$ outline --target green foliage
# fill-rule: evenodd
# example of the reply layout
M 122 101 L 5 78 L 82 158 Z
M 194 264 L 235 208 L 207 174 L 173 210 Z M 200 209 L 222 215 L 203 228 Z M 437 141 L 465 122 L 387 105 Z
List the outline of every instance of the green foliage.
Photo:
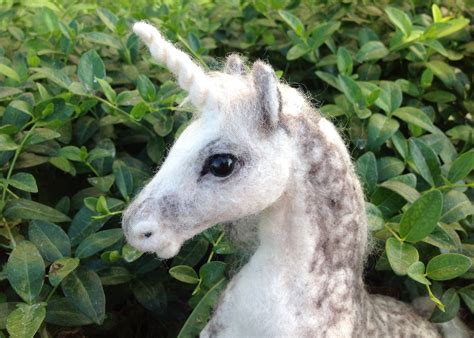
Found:
M 0 236 L 1 254 L 0 335 L 24 337 L 55 335 L 79 326 L 80 335 L 138 336 L 143 335 L 192 337 L 201 330 L 227 281 L 226 269 L 240 259 L 218 225 L 190 241 L 172 261 L 162 262 L 125 244 L 120 228 L 120 214 L 163 159 L 168 148 L 190 121 L 191 113 L 181 104 L 186 94 L 179 90 L 168 72 L 156 66 L 130 29 L 134 20 L 145 19 L 156 24 L 171 41 L 176 41 L 205 67 L 216 68 L 217 61 L 233 50 L 247 55 L 249 59 L 266 58 L 287 82 L 304 84 L 307 91 L 322 103 L 319 110 L 342 128 L 366 192 L 369 227 L 377 249 L 370 255 L 366 278 L 369 287 L 407 301 L 428 294 L 438 307 L 431 316 L 432 322 L 445 322 L 461 312 L 465 321 L 474 319 L 474 274 L 473 175 L 474 162 L 472 116 L 474 109 L 472 82 L 474 45 L 471 39 L 473 6 L 470 1 L 408 1 L 234 1 L 230 2 L 182 1 L 113 1 L 65 2 L 44 0 L 22 5 L 6 0 L 0 10 Z

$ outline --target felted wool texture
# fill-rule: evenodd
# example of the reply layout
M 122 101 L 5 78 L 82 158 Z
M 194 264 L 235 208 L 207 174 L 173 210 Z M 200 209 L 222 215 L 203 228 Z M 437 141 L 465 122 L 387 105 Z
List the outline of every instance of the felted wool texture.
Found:
M 139 22 L 134 29 L 150 48 L 153 57 L 170 68 L 198 110 L 197 117 L 176 141 L 160 169 L 129 206 L 123 215 L 123 229 L 129 243 L 141 251 L 155 252 L 161 259 L 175 256 L 184 242 L 216 223 L 232 222 L 244 219 L 254 219 L 258 228 L 258 247 L 249 261 L 229 282 L 210 321 L 201 333 L 201 337 L 326 337 L 405 336 L 438 337 L 439 333 L 434 325 L 418 316 L 410 306 L 391 298 L 367 294 L 362 280 L 363 268 L 367 245 L 367 225 L 363 192 L 344 142 L 331 122 L 320 116 L 300 92 L 278 81 L 272 67 L 258 60 L 248 73 L 236 55 L 231 56 L 223 72 L 204 72 L 185 54 L 163 39 L 155 27 Z M 210 174 L 202 175 L 202 167 L 210 155 L 231 153 L 238 159 L 234 172 L 224 179 Z

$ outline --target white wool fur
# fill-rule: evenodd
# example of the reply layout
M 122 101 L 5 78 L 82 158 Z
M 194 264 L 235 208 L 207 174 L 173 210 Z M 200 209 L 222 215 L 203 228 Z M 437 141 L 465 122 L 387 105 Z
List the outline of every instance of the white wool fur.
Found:
M 144 23 L 137 23 L 133 29 L 146 43 L 157 60 L 164 63 L 177 75 L 180 85 L 188 91 L 200 114 L 181 135 L 158 172 L 139 194 L 124 213 L 123 226 L 127 241 L 139 250 L 153 252 L 163 259 L 176 255 L 184 242 L 216 223 L 231 222 L 252 219 L 258 224 L 258 247 L 250 260 L 232 279 L 223 294 L 211 320 L 201 333 L 202 337 L 360 337 L 410 336 L 437 337 L 439 333 L 434 325 L 418 316 L 410 306 L 388 297 L 367 294 L 362 279 L 367 243 L 367 222 L 365 214 L 363 193 L 344 142 L 334 126 L 315 111 L 300 92 L 277 81 L 271 67 L 260 62 L 254 64 L 250 73 L 246 74 L 234 55 L 224 72 L 205 73 L 184 54 L 162 38 L 156 29 Z M 224 179 L 202 171 L 210 155 L 232 153 L 238 160 L 233 173 Z M 213 104 L 200 105 L 209 91 L 212 82 Z

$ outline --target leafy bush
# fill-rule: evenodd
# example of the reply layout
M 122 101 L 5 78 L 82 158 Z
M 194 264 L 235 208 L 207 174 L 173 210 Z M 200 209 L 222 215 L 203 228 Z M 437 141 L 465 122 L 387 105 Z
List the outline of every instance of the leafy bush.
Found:
M 172 261 L 160 261 L 126 246 L 120 228 L 120 213 L 161 162 L 170 144 L 187 125 L 191 112 L 179 105 L 186 95 L 177 88 L 167 71 L 155 65 L 129 28 L 135 20 L 144 18 L 158 25 L 167 36 L 212 69 L 228 52 L 237 51 L 252 59 L 266 58 L 290 84 L 299 83 L 321 104 L 321 113 L 332 118 L 344 130 L 366 193 L 370 227 L 377 249 L 369 258 L 366 280 L 371 290 L 407 300 L 428 294 L 438 306 L 430 318 L 435 322 L 447 321 L 457 314 L 472 324 L 474 305 L 474 267 L 473 182 L 471 173 L 474 163 L 472 116 L 474 109 L 474 95 L 471 86 L 474 62 L 474 44 L 471 40 L 473 2 L 444 1 L 438 6 L 419 1 L 400 2 L 338 1 L 244 1 L 222 2 L 167 1 L 151 6 L 145 1 L 126 1 L 74 3 L 43 0 L 26 6 L 8 1 L 0 11 L 0 163 L 2 167 L 0 213 L 1 264 L 0 329 L 19 337 L 54 334 L 137 336 L 195 335 L 203 326 L 226 280 L 226 271 L 239 257 L 218 226 L 195 238 Z

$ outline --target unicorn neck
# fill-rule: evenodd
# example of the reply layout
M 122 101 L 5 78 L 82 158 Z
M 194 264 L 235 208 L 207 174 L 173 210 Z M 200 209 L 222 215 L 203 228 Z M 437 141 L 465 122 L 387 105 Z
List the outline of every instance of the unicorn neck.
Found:
M 367 230 L 363 195 L 345 146 L 333 125 L 328 121 L 322 118 L 316 121 L 300 117 L 285 120 L 285 127 L 291 138 L 295 140 L 295 161 L 288 188 L 282 197 L 262 214 L 259 230 L 261 250 L 272 253 L 273 257 L 278 257 L 288 264 L 296 273 L 311 276 L 324 283 L 327 279 L 342 273 L 346 282 L 356 292 L 363 289 L 362 276 L 367 237 Z

